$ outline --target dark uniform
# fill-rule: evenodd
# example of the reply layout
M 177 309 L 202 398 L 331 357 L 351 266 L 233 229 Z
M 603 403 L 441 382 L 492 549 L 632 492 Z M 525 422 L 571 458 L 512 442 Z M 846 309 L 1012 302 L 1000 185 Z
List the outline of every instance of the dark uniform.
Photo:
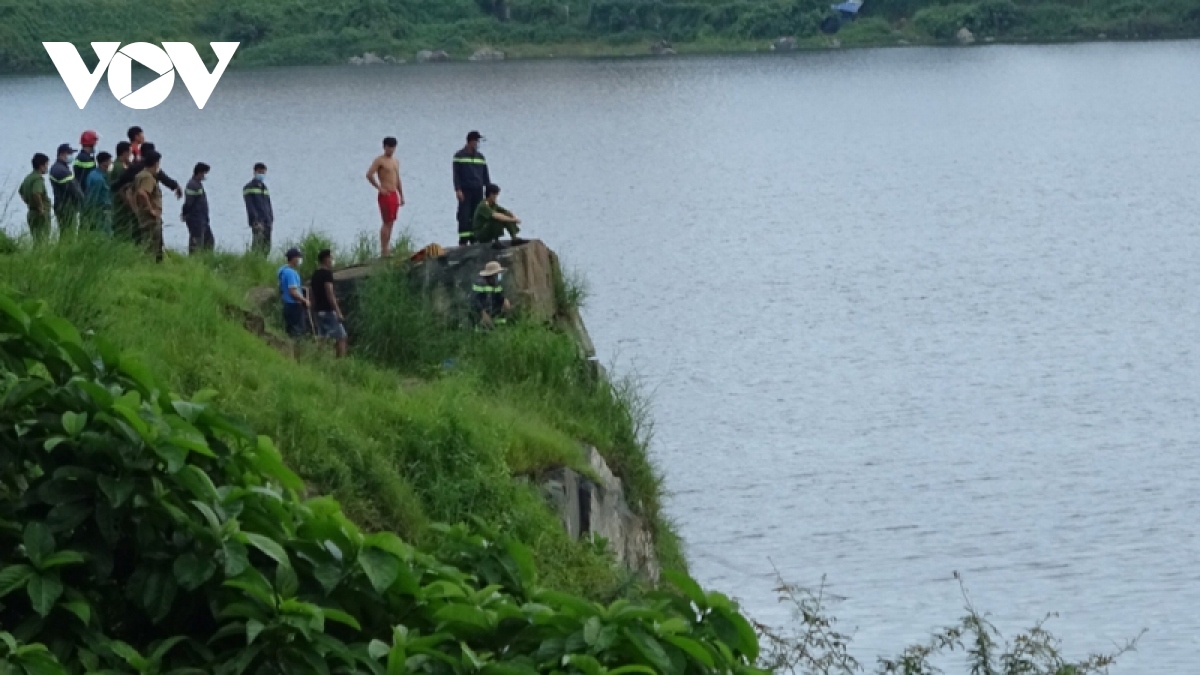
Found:
M 35 170 L 24 179 L 19 188 L 18 194 L 28 207 L 27 224 L 35 239 L 43 239 L 50 233 L 51 227 L 50 202 L 47 194 L 43 177 L 41 173 Z
M 202 250 L 213 250 L 215 243 L 209 220 L 209 209 L 207 197 L 202 181 L 192 178 L 185 187 L 185 200 L 182 209 L 182 215 L 189 232 L 189 255 Z
M 505 301 L 503 287 L 497 277 L 484 277 L 480 276 L 472 287 L 473 293 L 473 300 L 472 304 L 474 319 L 477 325 L 477 329 L 480 328 L 481 315 L 485 310 L 491 318 L 494 325 L 498 326 L 508 323 L 504 313 L 504 305 Z
M 85 149 L 78 152 L 73 163 L 73 169 L 75 180 L 79 186 L 87 186 L 87 175 L 98 167 L 93 153 Z
M 58 221 L 60 232 L 76 228 L 78 215 L 84 201 L 82 189 L 77 181 L 71 167 L 66 162 L 59 160 L 52 165 L 49 174 L 53 192 L 55 215 Z
M 459 240 L 460 246 L 474 242 L 473 221 L 475 211 L 484 198 L 484 188 L 491 182 L 486 159 L 482 153 L 465 147 L 454 155 L 453 166 L 454 190 L 463 192 L 463 199 L 459 204 L 457 215 Z
M 248 222 L 252 232 L 252 248 L 260 253 L 269 254 L 271 248 L 273 221 L 273 212 L 269 190 L 263 181 L 256 178 L 245 185 L 243 191 L 244 200 L 248 218 Z

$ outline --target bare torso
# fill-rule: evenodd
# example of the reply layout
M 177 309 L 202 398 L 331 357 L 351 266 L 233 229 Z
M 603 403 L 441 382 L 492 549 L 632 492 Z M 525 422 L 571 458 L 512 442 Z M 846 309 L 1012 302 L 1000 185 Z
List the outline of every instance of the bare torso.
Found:
M 399 168 L 398 161 L 393 157 L 389 157 L 386 155 L 381 155 L 374 160 L 372 168 L 373 173 L 376 175 L 380 189 L 385 192 L 395 192 L 399 191 Z

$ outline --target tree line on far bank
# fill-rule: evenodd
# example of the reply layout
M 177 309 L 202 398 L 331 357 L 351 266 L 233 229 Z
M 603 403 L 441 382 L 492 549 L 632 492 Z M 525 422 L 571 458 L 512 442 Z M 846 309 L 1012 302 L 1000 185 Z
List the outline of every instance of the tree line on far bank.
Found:
M 40 42 L 69 40 L 84 48 L 91 41 L 227 40 L 243 43 L 237 61 L 243 64 L 339 63 L 368 51 L 409 59 L 418 49 L 442 50 L 461 58 L 481 46 L 510 47 L 585 44 L 616 47 L 663 39 L 677 43 L 712 43 L 714 48 L 790 36 L 800 39 L 818 36 L 821 22 L 830 15 L 831 0 L 447 0 L 436 2 L 409 0 L 118 0 L 102 3 L 83 0 L 31 3 L 24 0 L 0 0 L 0 72 L 47 71 L 53 68 Z M 981 0 L 977 2 L 948 2 L 944 0 L 867 0 L 858 23 L 848 26 L 850 44 L 893 44 L 901 38 L 915 43 L 952 41 L 961 27 L 983 36 L 1006 40 L 1147 39 L 1200 36 L 1200 0 Z

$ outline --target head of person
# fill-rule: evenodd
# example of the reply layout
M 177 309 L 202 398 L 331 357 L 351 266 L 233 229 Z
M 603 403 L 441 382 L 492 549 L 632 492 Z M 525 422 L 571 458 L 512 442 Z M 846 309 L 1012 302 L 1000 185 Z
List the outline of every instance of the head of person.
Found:
M 81 147 L 88 149 L 93 149 L 100 139 L 98 133 L 92 130 L 86 130 L 81 134 L 80 143 Z
M 294 268 L 298 268 L 302 265 L 303 259 L 303 254 L 298 248 L 291 248 L 285 253 L 288 266 Z
M 483 138 L 479 131 L 472 131 L 467 134 L 466 141 L 466 146 L 471 150 L 477 150 Z
M 267 166 L 263 163 L 260 162 L 255 164 L 253 169 L 254 173 L 254 178 L 261 181 L 266 179 L 267 171 Z
M 111 153 L 105 152 L 100 152 L 96 157 L 97 164 L 102 171 L 106 172 L 110 170 L 113 157 Z
M 193 178 L 200 181 L 205 180 L 207 175 L 211 169 L 210 166 L 203 162 L 198 162 L 195 166 L 193 172 Z
M 144 132 L 140 126 L 132 126 L 127 131 L 127 137 L 130 143 L 134 143 L 139 144 L 144 142 Z
M 42 153 L 36 153 L 31 160 L 33 170 L 44 175 L 47 172 L 49 164 L 49 157 Z
M 161 160 L 161 154 L 152 149 L 143 153 L 142 157 L 144 168 L 153 171 L 158 171 Z
M 329 269 L 333 267 L 333 256 L 330 249 L 322 249 L 318 254 L 318 263 L 322 268 Z
M 72 155 L 75 153 L 75 149 L 68 144 L 65 143 L 58 146 L 57 153 L 57 157 L 59 161 L 69 161 Z
M 505 270 L 498 261 L 490 261 L 480 273 L 481 277 L 490 284 L 497 282 Z
M 127 162 L 131 153 L 132 144 L 127 141 L 121 141 L 116 145 L 115 152 L 116 157 L 123 162 Z
M 141 147 L 141 155 L 144 157 L 146 153 L 151 153 L 156 152 L 156 147 L 154 143 L 143 143 Z
M 383 151 L 386 156 L 391 157 L 394 155 L 398 142 L 396 138 L 390 136 L 383 139 Z
M 485 200 L 491 205 L 495 205 L 502 188 L 495 184 L 487 184 L 485 191 Z

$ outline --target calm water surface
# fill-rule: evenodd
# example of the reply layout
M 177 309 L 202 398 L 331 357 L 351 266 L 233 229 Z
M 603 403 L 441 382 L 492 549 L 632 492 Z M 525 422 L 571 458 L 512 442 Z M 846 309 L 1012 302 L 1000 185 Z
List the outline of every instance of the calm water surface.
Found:
M 28 156 L 96 127 L 109 147 L 134 122 L 166 153 L 166 170 L 182 180 L 198 159 L 214 165 L 209 185 L 218 243 L 239 248 L 249 240 L 239 194 L 255 160 L 267 162 L 281 238 L 312 226 L 347 239 L 377 223 L 374 195 L 362 177 L 383 135 L 398 135 L 408 201 L 401 220 L 419 242 L 450 240 L 454 210 L 449 159 L 467 130 L 479 127 L 504 202 L 593 282 L 587 318 L 603 356 L 642 376 L 654 397 L 658 426 L 653 450 L 673 493 L 669 507 L 686 540 L 694 571 L 704 582 L 741 597 L 756 616 L 780 621 L 786 614 L 773 600 L 773 563 L 787 579 L 817 585 L 824 574 L 843 628 L 855 630 L 858 653 L 869 662 L 958 617 L 963 602 L 951 573 L 963 572 L 976 602 L 1007 632 L 1052 612 L 1070 650 L 1105 649 L 1145 627 L 1151 631 L 1118 673 L 1200 672 L 1200 355 L 1200 43 L 838 52 L 787 57 L 531 63 L 410 68 L 269 70 L 226 74 L 205 110 L 197 111 L 180 83 L 168 103 L 144 113 L 122 108 L 102 83 L 86 111 L 77 111 L 58 77 L 0 80 L 0 152 L 13 191 Z M 185 230 L 177 223 L 167 232 L 168 245 L 184 246 Z

